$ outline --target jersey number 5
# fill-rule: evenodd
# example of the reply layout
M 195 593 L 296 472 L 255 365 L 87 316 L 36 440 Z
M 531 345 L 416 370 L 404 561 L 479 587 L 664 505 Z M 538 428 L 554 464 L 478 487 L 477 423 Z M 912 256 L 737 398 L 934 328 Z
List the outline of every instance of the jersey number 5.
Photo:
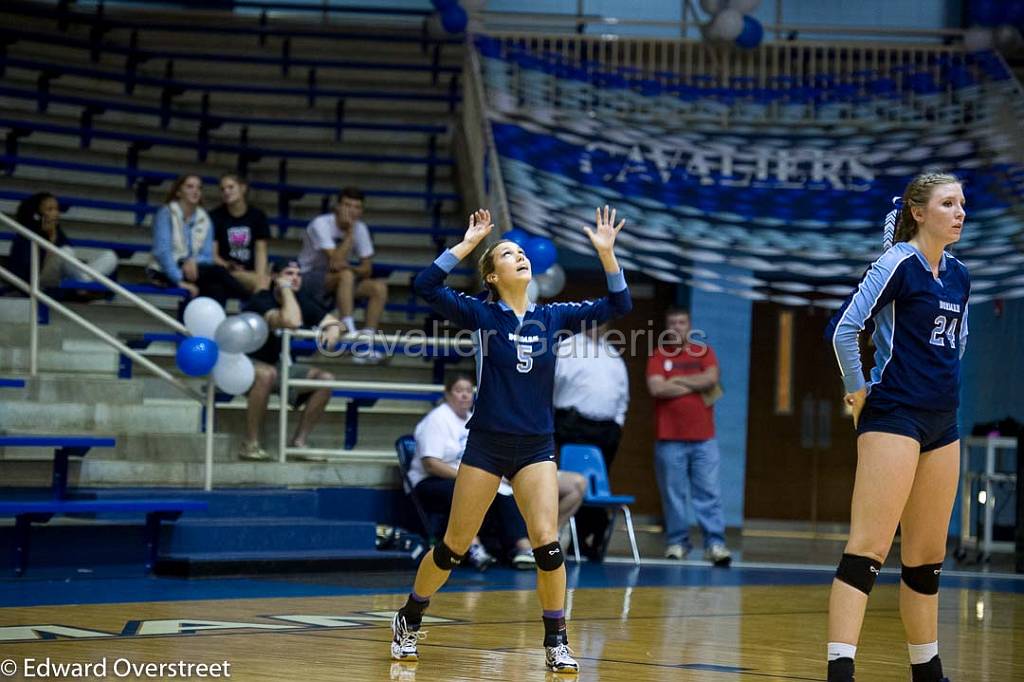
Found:
M 931 336 L 930 343 L 938 346 L 945 347 L 945 339 L 948 339 L 950 348 L 956 349 L 956 330 L 958 319 L 954 318 L 948 321 L 948 328 L 947 325 L 947 317 L 940 315 L 935 318 L 935 326 Z
M 529 373 L 532 369 L 534 364 L 534 360 L 531 355 L 532 351 L 532 345 L 528 344 L 516 344 L 518 363 L 516 367 L 517 371 L 521 373 Z

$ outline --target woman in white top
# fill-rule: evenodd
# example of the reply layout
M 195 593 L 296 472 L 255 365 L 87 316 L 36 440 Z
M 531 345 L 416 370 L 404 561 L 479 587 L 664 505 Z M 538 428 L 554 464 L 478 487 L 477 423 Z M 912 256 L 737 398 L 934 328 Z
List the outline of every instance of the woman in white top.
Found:
M 459 374 L 449 378 L 445 384 L 444 401 L 424 417 L 415 428 L 416 453 L 410 466 L 409 479 L 426 511 L 446 515 L 450 512 L 456 476 L 468 435 L 466 427 L 473 406 L 474 384 L 468 376 Z M 503 481 L 492 505 L 485 526 L 493 528 L 501 540 L 501 546 L 513 555 L 512 562 L 516 568 L 529 569 L 536 568 L 524 521 L 512 497 L 511 487 Z M 468 555 L 470 562 L 480 570 L 484 570 L 495 561 L 483 547 L 479 537 L 474 537 Z

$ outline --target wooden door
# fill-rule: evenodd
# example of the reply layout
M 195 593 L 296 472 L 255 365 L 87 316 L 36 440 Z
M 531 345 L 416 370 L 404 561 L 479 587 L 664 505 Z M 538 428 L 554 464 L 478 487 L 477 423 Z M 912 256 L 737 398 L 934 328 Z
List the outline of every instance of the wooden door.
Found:
M 777 519 L 817 522 L 848 522 L 856 460 L 856 443 L 851 420 L 842 401 L 843 392 L 837 363 L 830 344 L 822 336 L 832 312 L 816 308 L 792 308 L 770 303 L 756 303 L 753 310 L 748 432 L 745 498 L 745 517 L 750 518 Z

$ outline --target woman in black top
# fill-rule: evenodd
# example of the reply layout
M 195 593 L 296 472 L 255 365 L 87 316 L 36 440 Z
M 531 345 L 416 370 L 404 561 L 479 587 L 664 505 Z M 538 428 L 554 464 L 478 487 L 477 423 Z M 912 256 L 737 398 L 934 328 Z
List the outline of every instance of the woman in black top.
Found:
M 222 176 L 219 184 L 223 203 L 209 214 L 215 225 L 214 246 L 214 261 L 229 270 L 236 280 L 253 293 L 269 286 L 267 262 L 267 244 L 269 237 L 269 229 L 266 215 L 263 211 L 247 203 L 248 183 L 238 175 L 229 173 Z

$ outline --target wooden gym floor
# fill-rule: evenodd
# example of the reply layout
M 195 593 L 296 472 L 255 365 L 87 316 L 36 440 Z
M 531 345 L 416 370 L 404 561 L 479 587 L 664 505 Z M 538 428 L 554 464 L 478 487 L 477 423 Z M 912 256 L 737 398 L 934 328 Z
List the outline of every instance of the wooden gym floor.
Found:
M 532 574 L 497 568 L 482 574 L 461 568 L 432 603 L 418 664 L 393 663 L 388 657 L 389 615 L 403 603 L 411 575 L 406 573 L 199 579 L 188 580 L 95 574 L 69 579 L 42 576 L 0 580 L 0 679 L 105 679 L 65 669 L 64 675 L 40 676 L 40 663 L 106 663 L 106 679 L 170 679 L 170 668 L 132 671 L 131 664 L 221 664 L 219 679 L 367 681 L 555 680 L 567 677 L 545 672 L 541 646 L 542 633 Z M 739 564 L 725 571 L 694 562 L 651 561 L 638 568 L 613 558 L 603 565 L 569 565 L 569 641 L 582 665 L 580 680 L 631 681 L 823 680 L 827 592 L 832 569 L 826 566 Z M 945 571 L 940 606 L 940 646 L 947 674 L 953 682 L 1024 681 L 1024 581 L 1021 576 Z M 858 681 L 908 680 L 910 676 L 897 606 L 896 573 L 886 569 L 874 590 L 858 654 Z

